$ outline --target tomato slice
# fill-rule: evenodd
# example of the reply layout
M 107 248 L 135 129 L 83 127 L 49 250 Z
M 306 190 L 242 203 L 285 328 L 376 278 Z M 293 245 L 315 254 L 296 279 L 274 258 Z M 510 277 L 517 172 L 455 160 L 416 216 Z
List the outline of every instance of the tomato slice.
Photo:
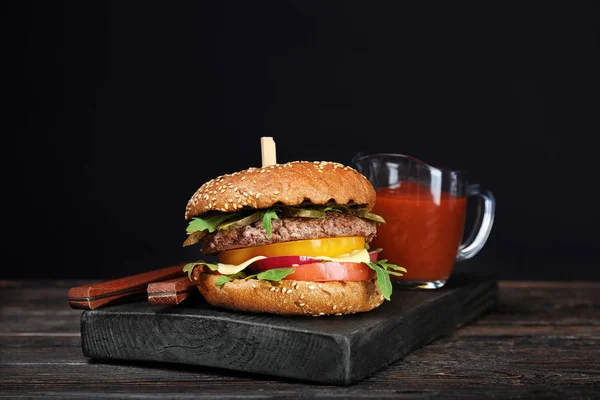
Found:
M 363 263 L 337 262 L 316 262 L 318 263 L 305 264 L 294 267 L 295 272 L 283 279 L 287 280 L 310 281 L 318 282 L 331 281 L 358 281 L 369 280 L 375 278 L 375 271 Z
M 221 252 L 218 256 L 220 262 L 222 263 L 238 265 L 249 259 L 260 255 L 268 257 L 287 256 L 322 256 L 335 257 L 344 254 L 348 254 L 355 250 L 360 250 L 364 248 L 364 237 L 336 237 L 332 238 L 313 239 L 293 241 L 272 244 L 238 249 Z
M 369 267 L 363 263 L 347 262 L 319 261 L 313 258 L 302 256 L 281 256 L 268 258 L 254 262 L 248 268 L 248 272 L 253 273 L 257 273 L 276 268 L 286 268 L 293 267 L 295 272 L 283 279 L 290 280 L 322 282 L 325 281 L 354 281 L 369 280 L 375 278 L 375 272 Z M 377 262 L 378 252 L 374 251 L 368 253 L 372 262 Z

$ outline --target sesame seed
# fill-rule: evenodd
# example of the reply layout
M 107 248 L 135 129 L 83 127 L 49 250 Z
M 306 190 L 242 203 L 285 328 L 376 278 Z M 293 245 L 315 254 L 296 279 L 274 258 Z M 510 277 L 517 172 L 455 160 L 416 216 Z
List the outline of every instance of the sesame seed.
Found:
M 305 303 L 300 303 L 299 305 L 300 307 L 304 307 L 305 305 Z
M 280 191 L 276 190 L 273 192 L 275 195 L 279 194 L 279 192 Z
M 335 305 L 333 305 L 332 309 L 335 310 L 337 309 L 337 306 Z
M 241 179 L 241 180 L 245 180 L 246 178 L 244 175 Z
M 292 289 L 288 289 L 287 292 L 287 294 L 289 294 L 293 292 L 293 290 Z
M 314 290 L 315 288 L 316 287 L 312 285 L 308 287 L 310 290 Z
M 261 193 L 257 193 L 255 197 L 258 199 L 261 195 Z
M 254 284 L 251 285 L 253 286 L 251 287 L 256 288 L 256 285 Z M 335 310 L 335 305 L 334 308 Z
M 276 288 L 275 287 L 271 287 L 270 290 L 272 292 L 276 290 Z
M 326 314 L 324 312 L 320 312 L 319 315 L 321 316 Z

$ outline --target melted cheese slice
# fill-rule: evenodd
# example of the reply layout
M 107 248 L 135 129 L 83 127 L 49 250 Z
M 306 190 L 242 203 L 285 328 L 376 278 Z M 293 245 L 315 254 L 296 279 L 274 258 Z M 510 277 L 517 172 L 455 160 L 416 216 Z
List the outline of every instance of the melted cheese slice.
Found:
M 230 275 L 235 274 L 245 269 L 247 266 L 256 261 L 267 258 L 266 256 L 256 256 L 238 265 L 231 264 L 217 263 L 218 268 L 217 271 L 222 274 L 226 275 Z
M 356 250 L 350 253 L 341 255 L 336 257 L 318 256 L 313 258 L 325 261 L 344 262 L 364 263 L 368 263 L 371 261 L 368 252 L 365 248 L 361 250 Z
M 311 257 L 317 260 L 339 262 L 345 262 L 366 263 L 370 262 L 370 258 L 366 248 L 361 250 L 356 250 L 350 253 L 341 255 L 336 257 L 319 256 Z M 256 256 L 238 265 L 219 263 L 217 263 L 218 272 L 225 275 L 230 275 L 238 273 L 254 262 L 266 258 L 265 256 Z

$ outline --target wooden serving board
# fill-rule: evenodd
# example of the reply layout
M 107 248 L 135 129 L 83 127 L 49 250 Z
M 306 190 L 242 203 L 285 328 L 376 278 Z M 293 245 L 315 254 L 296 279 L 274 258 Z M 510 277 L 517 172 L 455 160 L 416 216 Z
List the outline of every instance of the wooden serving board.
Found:
M 118 305 L 83 312 L 81 322 L 82 347 L 84 355 L 90 358 L 141 361 L 154 361 L 206 366 L 306 381 L 343 385 L 355 383 L 422 346 L 493 309 L 497 303 L 497 285 L 494 280 L 456 276 L 442 289 L 421 291 L 394 289 L 391 301 L 370 312 L 343 316 L 319 317 L 284 317 L 266 314 L 250 314 L 217 309 L 197 299 L 184 302 L 175 306 L 154 305 L 144 301 Z

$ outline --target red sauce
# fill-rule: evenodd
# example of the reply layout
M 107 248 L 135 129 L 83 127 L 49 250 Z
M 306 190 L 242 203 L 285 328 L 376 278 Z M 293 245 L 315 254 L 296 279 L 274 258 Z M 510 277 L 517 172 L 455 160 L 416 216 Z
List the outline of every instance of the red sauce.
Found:
M 387 223 L 379 225 L 377 235 L 371 245 L 371 249 L 382 248 L 379 258 L 404 267 L 409 271 L 402 277 L 390 277 L 403 280 L 423 281 L 446 280 L 450 276 L 462 238 L 466 213 L 466 197 L 458 197 L 414 182 L 403 182 L 399 188 L 381 188 L 377 190 L 376 204 L 372 212 L 383 217 Z

